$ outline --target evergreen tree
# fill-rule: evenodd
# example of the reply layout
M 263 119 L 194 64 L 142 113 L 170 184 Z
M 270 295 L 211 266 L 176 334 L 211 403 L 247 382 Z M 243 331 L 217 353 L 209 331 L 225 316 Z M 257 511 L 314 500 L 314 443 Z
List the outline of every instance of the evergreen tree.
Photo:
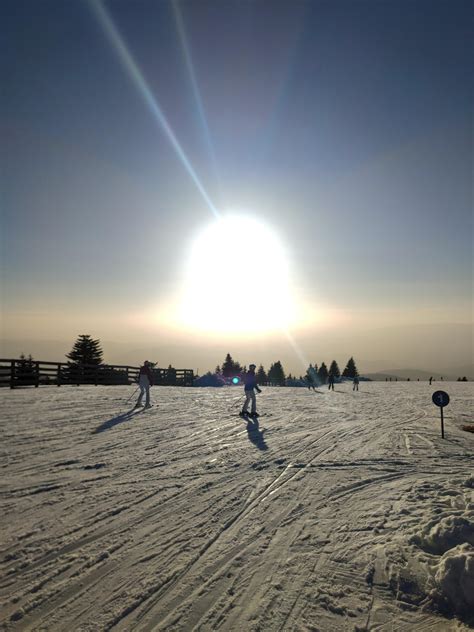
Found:
M 320 384 L 326 384 L 329 373 L 326 365 L 323 361 L 318 371 L 318 377 Z
M 82 364 L 91 365 L 102 365 L 102 350 L 100 346 L 100 340 L 93 340 L 90 335 L 79 335 L 72 350 L 66 357 L 70 360 L 69 365 L 78 365 Z
M 346 366 L 343 372 L 343 377 L 353 378 L 359 375 L 359 374 L 356 367 L 356 365 L 354 360 L 352 356 L 348 361 Z
M 334 359 L 331 364 L 328 372 L 334 376 L 334 378 L 339 378 L 341 374 L 337 363 Z
M 215 374 L 220 374 L 221 372 L 221 368 L 218 364 L 215 369 Z
M 317 375 L 319 368 L 318 370 L 318 366 L 315 362 L 313 369 L 314 367 L 314 371 Z
M 260 365 L 257 371 L 256 378 L 256 380 L 258 385 L 266 385 L 268 380 L 267 375 L 264 369 L 263 365 Z
M 283 386 L 285 385 L 285 380 L 286 380 L 284 371 L 281 363 L 282 362 L 278 361 L 271 365 L 270 370 L 268 374 L 269 382 L 276 385 Z
M 242 371 L 242 368 L 240 364 L 232 359 L 230 353 L 228 353 L 222 366 L 222 373 L 224 377 L 230 377 L 234 376 Z
M 27 359 L 23 352 L 20 356 L 20 362 L 16 365 L 15 372 L 16 377 L 22 382 L 33 383 L 35 375 L 35 368 L 33 358 L 31 354 L 30 354 Z
M 305 381 L 311 386 L 315 386 L 318 384 L 318 380 L 317 367 L 315 364 L 314 368 L 311 363 L 307 370 L 305 377 Z
M 274 364 L 272 363 L 268 372 L 268 383 L 271 385 L 275 384 L 274 383 Z

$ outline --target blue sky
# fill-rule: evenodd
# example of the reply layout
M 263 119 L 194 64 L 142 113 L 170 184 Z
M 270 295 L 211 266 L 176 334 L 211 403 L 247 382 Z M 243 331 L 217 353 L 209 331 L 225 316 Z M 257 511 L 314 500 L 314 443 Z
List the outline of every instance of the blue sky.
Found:
M 243 209 L 278 231 L 290 255 L 293 283 L 306 300 L 345 313 L 344 327 L 466 324 L 472 320 L 472 47 L 472 12 L 469 2 L 380 1 L 292 2 L 164 2 L 118 0 L 102 3 L 170 126 L 204 191 L 218 210 Z M 133 343 L 152 337 L 159 354 L 161 331 L 144 331 L 121 317 L 142 308 L 146 319 L 164 303 L 181 283 L 182 264 L 196 235 L 215 217 L 115 50 L 91 2 L 25 1 L 3 2 L 2 74 L 6 88 L 2 104 L 3 172 L 2 236 L 3 336 L 11 352 L 24 341 L 56 339 L 68 342 L 84 330 L 102 339 Z M 256 280 L 272 273 L 272 261 L 262 261 L 256 254 Z M 316 323 L 301 333 L 302 348 L 320 334 Z M 167 332 L 179 347 L 188 331 Z M 239 251 L 230 253 L 228 263 L 238 269 Z M 214 343 L 233 346 L 232 335 Z M 367 362 L 372 358 L 367 342 Z

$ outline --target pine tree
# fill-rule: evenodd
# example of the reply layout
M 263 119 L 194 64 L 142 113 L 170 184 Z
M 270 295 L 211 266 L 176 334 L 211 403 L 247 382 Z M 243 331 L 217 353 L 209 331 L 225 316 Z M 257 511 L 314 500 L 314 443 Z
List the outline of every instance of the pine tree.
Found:
M 339 378 L 341 374 L 337 363 L 334 359 L 331 364 L 329 369 L 329 373 L 333 375 L 335 378 Z
M 280 361 L 276 361 L 272 366 L 270 370 L 269 375 L 269 379 L 272 384 L 275 384 L 280 386 L 284 386 L 286 378 L 285 379 L 285 374 L 284 370 Z M 271 372 L 271 379 L 270 377 Z
M 233 367 L 234 363 L 230 354 L 229 352 L 226 356 L 224 363 L 222 365 L 222 373 L 225 377 L 229 377 L 232 376 L 233 372 Z
M 319 383 L 318 369 L 316 364 L 313 366 L 310 364 L 307 370 L 305 378 L 309 385 L 317 386 Z
M 221 372 L 221 368 L 218 364 L 215 369 L 215 374 L 220 374 Z
M 257 371 L 256 378 L 256 380 L 258 385 L 266 385 L 268 380 L 267 375 L 264 369 L 263 365 L 260 365 Z
M 79 335 L 72 350 L 66 357 L 70 360 L 69 365 L 79 365 L 83 364 L 90 365 L 94 365 L 98 366 L 102 364 L 102 350 L 100 346 L 100 340 L 93 340 L 90 335 Z
M 27 359 L 23 352 L 20 356 L 20 362 L 16 365 L 15 372 L 17 378 L 22 382 L 33 383 L 34 378 L 35 368 L 33 358 L 31 354 L 30 354 Z
M 323 361 L 318 371 L 318 376 L 320 384 L 326 384 L 329 373 L 326 365 Z
M 230 377 L 234 376 L 242 371 L 242 368 L 240 364 L 232 359 L 230 353 L 228 353 L 222 366 L 222 374 L 226 377 Z
M 359 374 L 356 367 L 356 365 L 354 360 L 352 356 L 348 361 L 346 366 L 343 372 L 343 377 L 353 378 L 359 375 Z

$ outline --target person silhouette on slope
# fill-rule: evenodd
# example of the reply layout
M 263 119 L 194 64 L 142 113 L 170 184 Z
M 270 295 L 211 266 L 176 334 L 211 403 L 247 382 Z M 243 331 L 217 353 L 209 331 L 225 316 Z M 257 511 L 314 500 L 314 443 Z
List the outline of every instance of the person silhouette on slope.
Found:
M 244 384 L 245 382 L 244 391 L 246 397 L 240 416 L 248 415 L 248 406 L 251 401 L 251 412 L 249 416 L 254 417 L 258 417 L 258 414 L 256 410 L 256 399 L 255 390 L 259 393 L 261 393 L 261 389 L 257 385 L 255 372 L 256 366 L 255 364 L 250 364 L 248 372 L 244 375 Z
M 144 394 L 146 394 L 146 399 L 145 408 L 151 408 L 150 397 L 150 388 L 153 384 L 153 375 L 150 367 L 150 363 L 146 360 L 140 368 L 139 372 L 139 376 L 138 383 L 139 381 L 140 394 L 136 403 L 135 408 L 141 407 Z
M 333 374 L 331 373 L 328 378 L 328 389 L 331 390 L 331 388 L 334 392 L 334 385 L 335 379 Z

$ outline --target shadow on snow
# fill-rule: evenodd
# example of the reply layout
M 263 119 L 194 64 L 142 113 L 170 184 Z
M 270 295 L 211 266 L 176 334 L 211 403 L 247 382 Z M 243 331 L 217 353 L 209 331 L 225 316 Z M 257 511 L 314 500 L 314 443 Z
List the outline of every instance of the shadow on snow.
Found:
M 143 409 L 137 409 L 133 408 L 125 413 L 122 413 L 106 421 L 96 428 L 91 434 L 97 434 L 109 429 L 110 429 L 119 424 L 130 420 L 134 415 L 138 413 Z
M 258 449 L 264 451 L 268 449 L 268 447 L 264 439 L 264 431 L 260 430 L 259 427 L 258 419 L 251 420 L 253 419 L 247 418 L 247 431 L 250 442 L 254 444 Z

